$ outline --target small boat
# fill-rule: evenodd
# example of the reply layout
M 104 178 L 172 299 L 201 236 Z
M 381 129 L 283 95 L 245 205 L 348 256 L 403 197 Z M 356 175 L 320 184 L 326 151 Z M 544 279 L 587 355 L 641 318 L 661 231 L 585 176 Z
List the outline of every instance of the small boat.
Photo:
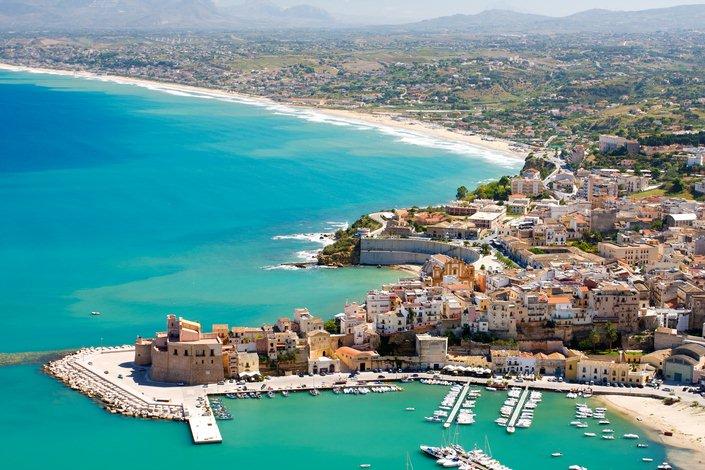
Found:
M 653 458 L 645 457 L 644 456 L 641 460 L 644 462 L 653 462 Z
M 639 448 L 648 448 L 648 444 L 642 443 L 638 443 L 637 446 Z
M 579 465 L 571 465 L 570 467 L 569 465 L 569 470 L 587 470 L 587 468 Z
M 415 411 L 415 408 L 413 407 L 408 407 L 404 409 L 407 411 Z
M 639 435 L 630 433 L 629 434 L 625 434 L 624 433 L 623 438 L 628 439 L 639 439 Z
M 588 426 L 588 424 L 583 422 L 580 423 L 575 426 L 578 428 L 587 428 Z
M 97 316 L 101 315 L 101 312 L 99 311 L 92 311 L 89 313 L 93 316 Z
M 587 437 L 595 437 L 596 435 L 596 433 L 592 432 L 586 432 L 583 434 Z
M 658 466 L 657 467 L 658 470 L 672 470 L 672 466 L 666 462 L 664 462 Z
M 602 433 L 609 434 L 613 433 L 614 431 L 611 429 L 604 429 L 603 428 Z
M 371 464 L 359 464 L 360 468 L 371 468 Z
M 269 391 L 268 390 L 267 395 L 269 398 L 273 398 L 275 395 L 273 391 Z
M 609 440 L 613 440 L 616 438 L 613 435 L 609 434 L 604 434 L 603 436 L 602 434 L 602 439 Z
M 286 390 L 284 390 L 281 392 L 283 397 L 287 397 L 289 396 L 289 392 Z
M 515 432 L 515 427 L 513 426 L 507 426 L 506 431 L 511 434 Z
M 563 454 L 559 452 L 555 452 L 551 454 L 551 457 L 561 457 Z
M 603 425 L 609 425 L 610 423 L 610 421 L 606 419 L 598 421 L 598 424 Z

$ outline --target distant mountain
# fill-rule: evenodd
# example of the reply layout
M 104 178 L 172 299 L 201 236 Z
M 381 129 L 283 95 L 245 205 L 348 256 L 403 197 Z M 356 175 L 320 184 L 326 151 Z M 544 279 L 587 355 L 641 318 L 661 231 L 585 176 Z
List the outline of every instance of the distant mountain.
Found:
M 399 26 L 392 28 L 423 32 L 462 32 L 467 33 L 528 32 L 634 32 L 695 29 L 696 30 L 705 30 L 705 5 L 684 5 L 675 7 L 634 11 L 590 10 L 564 17 L 554 17 L 519 13 L 506 10 L 490 10 L 474 15 L 452 15 Z
M 222 12 L 231 17 L 236 18 L 247 19 L 279 24 L 284 24 L 290 26 L 328 26 L 334 22 L 334 18 L 326 11 L 320 8 L 314 6 L 303 4 L 294 6 L 287 8 L 283 8 L 267 0 L 247 0 L 243 2 L 234 4 L 229 3 L 221 4 L 220 8 Z
M 55 29 L 69 30 L 84 29 L 94 30 L 109 29 L 229 29 L 279 27 L 325 27 L 334 23 L 332 16 L 322 9 L 308 5 L 299 5 L 285 9 L 265 0 L 250 0 L 226 6 L 217 5 L 213 0 L 0 0 L 0 30 Z
M 269 0 L 0 0 L 0 31 L 21 30 L 182 29 L 212 30 L 217 29 L 317 28 L 346 27 L 345 20 L 337 20 L 328 12 L 315 6 L 304 4 L 283 8 Z M 382 27 L 376 26 L 374 31 L 439 32 L 456 32 L 480 34 L 558 32 L 566 33 L 585 32 L 631 32 L 692 29 L 705 30 L 705 5 L 687 5 L 677 7 L 635 11 L 590 10 L 564 17 L 554 17 L 513 12 L 509 10 L 489 10 L 473 15 L 452 15 L 409 24 Z

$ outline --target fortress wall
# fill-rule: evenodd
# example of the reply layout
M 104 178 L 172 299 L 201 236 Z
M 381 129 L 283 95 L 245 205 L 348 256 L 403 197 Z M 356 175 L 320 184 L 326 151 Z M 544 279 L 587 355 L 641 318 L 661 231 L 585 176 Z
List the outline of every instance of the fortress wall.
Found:
M 426 239 L 378 238 L 362 238 L 360 249 L 360 265 L 373 265 L 422 264 L 432 255 L 440 253 L 451 257 L 461 259 L 467 263 L 473 263 L 479 259 L 479 255 L 474 249 Z

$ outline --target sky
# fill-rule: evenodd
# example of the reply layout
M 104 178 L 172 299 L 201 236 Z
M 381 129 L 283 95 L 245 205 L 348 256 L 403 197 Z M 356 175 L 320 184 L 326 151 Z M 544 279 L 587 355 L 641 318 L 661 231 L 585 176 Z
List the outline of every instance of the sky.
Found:
M 563 16 L 593 8 L 601 8 L 615 10 L 639 10 L 705 2 L 682 0 L 272 0 L 280 6 L 290 6 L 305 3 L 323 8 L 336 16 L 372 20 L 376 23 L 400 23 L 461 13 L 470 14 L 493 8 L 506 9 L 520 12 L 533 13 L 555 16 Z

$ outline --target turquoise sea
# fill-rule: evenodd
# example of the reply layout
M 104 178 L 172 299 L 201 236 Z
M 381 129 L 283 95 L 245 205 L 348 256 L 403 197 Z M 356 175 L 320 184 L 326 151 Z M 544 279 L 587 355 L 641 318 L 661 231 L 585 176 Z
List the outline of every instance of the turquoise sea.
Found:
M 345 300 L 359 300 L 365 291 L 398 277 L 398 273 L 384 268 L 281 270 L 280 263 L 299 261 L 320 245 L 303 235 L 328 231 L 371 210 L 447 201 L 461 183 L 467 186 L 517 170 L 521 163 L 462 147 L 451 146 L 410 135 L 379 130 L 280 107 L 264 107 L 161 92 L 132 86 L 49 75 L 0 72 L 0 317 L 4 331 L 0 352 L 51 350 L 95 344 L 121 344 L 163 328 L 165 315 L 171 311 L 203 323 L 262 324 L 304 305 L 325 318 L 339 312 Z M 403 468 L 407 451 L 417 469 L 436 465 L 417 454 L 418 443 L 442 443 L 441 428 L 421 421 L 422 412 L 430 413 L 444 389 L 411 385 L 404 393 L 365 397 L 301 396 L 273 400 L 228 402 L 237 419 L 223 424 L 224 445 L 199 447 L 191 445 L 187 426 L 180 423 L 157 423 L 109 415 L 89 400 L 43 375 L 36 364 L 0 368 L 0 429 L 4 437 L 0 457 L 5 468 L 124 468 L 134 465 L 165 465 L 188 469 L 199 463 L 254 468 L 356 468 L 361 463 L 372 463 L 375 468 Z M 496 456 L 515 468 L 567 468 L 568 457 L 590 468 L 643 468 L 634 447 L 618 441 L 591 443 L 566 425 L 574 404 L 557 395 L 546 398 L 533 429 L 508 436 L 492 422 L 499 408 L 500 395 L 481 398 L 480 423 L 461 431 L 460 441 L 468 445 L 488 439 Z M 561 463 L 546 456 L 557 449 L 567 454 Z M 660 460 L 665 450 L 654 444 L 648 451 Z M 401 412 L 405 406 L 417 406 L 417 413 Z M 629 425 L 619 420 L 614 427 L 618 432 Z

